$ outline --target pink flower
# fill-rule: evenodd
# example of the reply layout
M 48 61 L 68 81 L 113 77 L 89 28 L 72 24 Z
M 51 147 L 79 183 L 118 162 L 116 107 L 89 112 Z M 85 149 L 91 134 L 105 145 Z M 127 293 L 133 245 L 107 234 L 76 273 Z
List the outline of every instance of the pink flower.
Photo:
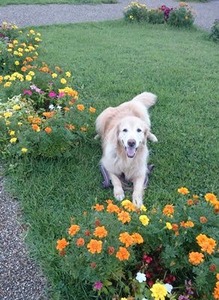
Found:
M 54 98 L 58 95 L 53 91 L 50 91 L 48 95 L 50 98 Z
M 63 92 L 59 92 L 58 97 L 59 98 L 61 98 L 65 96 L 65 93 Z
M 102 286 L 103 288 L 103 283 L 101 281 L 97 281 L 96 283 L 95 281 L 93 288 L 97 290 L 101 290 Z
M 23 93 L 25 95 L 30 95 L 31 96 L 32 95 L 32 91 L 30 90 L 24 90 Z

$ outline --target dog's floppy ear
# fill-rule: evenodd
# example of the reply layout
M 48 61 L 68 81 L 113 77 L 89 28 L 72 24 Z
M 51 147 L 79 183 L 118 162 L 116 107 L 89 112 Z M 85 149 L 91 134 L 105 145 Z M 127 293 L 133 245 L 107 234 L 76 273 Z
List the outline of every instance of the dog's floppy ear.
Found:
M 158 142 L 158 140 L 156 136 L 150 131 L 148 131 L 147 137 L 150 141 L 154 142 Z

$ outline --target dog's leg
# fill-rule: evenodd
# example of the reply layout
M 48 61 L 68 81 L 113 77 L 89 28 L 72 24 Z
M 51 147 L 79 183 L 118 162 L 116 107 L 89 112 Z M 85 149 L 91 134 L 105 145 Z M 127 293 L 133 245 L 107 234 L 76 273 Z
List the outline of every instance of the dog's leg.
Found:
M 139 208 L 140 208 L 143 203 L 144 186 L 145 177 L 137 177 L 133 182 L 133 186 L 134 186 L 133 190 L 132 199 L 134 204 Z
M 122 184 L 119 178 L 115 175 L 111 173 L 109 174 L 110 176 L 111 182 L 113 186 L 114 196 L 117 200 L 122 201 L 125 197 L 124 190 L 123 192 Z

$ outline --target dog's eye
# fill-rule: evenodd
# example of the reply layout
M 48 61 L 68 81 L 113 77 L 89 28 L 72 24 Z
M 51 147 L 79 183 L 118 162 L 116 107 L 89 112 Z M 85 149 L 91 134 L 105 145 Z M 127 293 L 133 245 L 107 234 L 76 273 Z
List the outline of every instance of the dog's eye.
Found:
M 141 132 L 143 131 L 139 128 L 138 127 L 137 132 L 141 133 L 139 132 Z
M 128 131 L 125 127 L 125 129 L 123 129 L 123 132 L 127 132 Z

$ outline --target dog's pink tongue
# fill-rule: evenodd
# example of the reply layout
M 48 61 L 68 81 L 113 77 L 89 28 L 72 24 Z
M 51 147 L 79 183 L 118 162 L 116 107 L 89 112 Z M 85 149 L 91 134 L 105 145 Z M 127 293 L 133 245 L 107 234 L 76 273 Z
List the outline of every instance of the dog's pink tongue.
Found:
M 130 158 L 134 157 L 136 150 L 134 147 L 127 147 L 126 150 L 127 156 Z

